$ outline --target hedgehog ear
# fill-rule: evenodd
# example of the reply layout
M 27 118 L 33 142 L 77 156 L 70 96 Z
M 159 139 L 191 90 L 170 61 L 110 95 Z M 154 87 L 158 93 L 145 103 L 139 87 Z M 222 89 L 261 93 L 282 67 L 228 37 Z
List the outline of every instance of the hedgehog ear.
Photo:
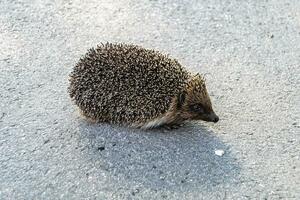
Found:
M 184 102 L 186 98 L 186 93 L 184 90 L 182 93 L 181 91 L 178 95 L 177 102 L 177 108 L 181 108 L 184 103 Z

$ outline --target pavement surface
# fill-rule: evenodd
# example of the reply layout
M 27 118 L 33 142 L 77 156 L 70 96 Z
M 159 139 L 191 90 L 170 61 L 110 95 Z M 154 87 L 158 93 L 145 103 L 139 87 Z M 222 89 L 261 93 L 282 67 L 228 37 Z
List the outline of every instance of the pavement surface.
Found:
M 84 1 L 0 0 L 0 199 L 300 199 L 300 0 L 290 0 L 238 1 L 200 0 L 140 1 L 136 0 L 120 1 Z M 67 95 L 68 75 L 77 61 L 89 48 L 105 41 L 134 43 L 172 55 L 191 71 L 205 74 L 208 89 L 216 112 L 220 118 L 219 123 L 192 122 L 177 130 L 167 132 L 162 130 L 142 131 L 104 124 L 91 124 L 81 117 Z

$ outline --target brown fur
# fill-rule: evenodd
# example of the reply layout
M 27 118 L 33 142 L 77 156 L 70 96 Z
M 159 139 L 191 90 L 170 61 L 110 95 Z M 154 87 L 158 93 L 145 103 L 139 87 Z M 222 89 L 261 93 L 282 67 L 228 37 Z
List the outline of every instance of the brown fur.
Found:
M 211 101 L 208 93 L 206 87 L 205 82 L 199 74 L 196 74 L 196 75 L 192 77 L 188 84 L 186 88 L 187 97 L 185 102 L 180 110 L 180 111 L 182 118 L 186 119 L 195 120 L 203 119 L 203 116 L 196 113 L 191 112 L 188 106 L 198 103 L 202 104 L 207 114 L 213 112 Z
M 171 106 L 167 112 L 161 116 L 155 119 L 150 120 L 146 123 L 143 123 L 134 127 L 141 127 L 145 129 L 152 128 L 163 125 L 177 125 L 181 123 L 186 120 L 199 120 L 212 121 L 211 117 L 217 117 L 214 113 L 209 95 L 206 88 L 204 79 L 198 74 L 192 76 L 188 82 L 186 86 L 182 92 L 186 95 L 184 103 L 179 107 L 178 106 L 179 101 L 178 96 L 174 97 L 172 100 Z M 203 105 L 204 113 L 191 112 L 190 106 L 195 104 L 199 104 Z

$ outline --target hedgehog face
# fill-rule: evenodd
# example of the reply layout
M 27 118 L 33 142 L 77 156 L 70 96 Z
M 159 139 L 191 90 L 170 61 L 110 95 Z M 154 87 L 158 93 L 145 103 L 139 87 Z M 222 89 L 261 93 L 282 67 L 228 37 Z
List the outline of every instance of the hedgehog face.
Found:
M 192 77 L 187 86 L 186 90 L 178 96 L 178 104 L 177 106 L 181 117 L 186 120 L 202 120 L 210 122 L 218 122 L 219 119 L 217 115 L 213 112 L 211 101 L 206 88 L 204 80 L 203 80 L 199 74 L 197 74 L 193 77 Z

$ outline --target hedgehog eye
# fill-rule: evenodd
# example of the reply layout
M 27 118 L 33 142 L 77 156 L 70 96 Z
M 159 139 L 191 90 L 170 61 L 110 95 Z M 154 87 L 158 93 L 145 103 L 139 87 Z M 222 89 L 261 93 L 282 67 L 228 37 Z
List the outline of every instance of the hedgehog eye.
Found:
M 193 104 L 190 106 L 190 110 L 194 112 L 200 113 L 204 113 L 204 110 L 202 105 L 200 104 Z

